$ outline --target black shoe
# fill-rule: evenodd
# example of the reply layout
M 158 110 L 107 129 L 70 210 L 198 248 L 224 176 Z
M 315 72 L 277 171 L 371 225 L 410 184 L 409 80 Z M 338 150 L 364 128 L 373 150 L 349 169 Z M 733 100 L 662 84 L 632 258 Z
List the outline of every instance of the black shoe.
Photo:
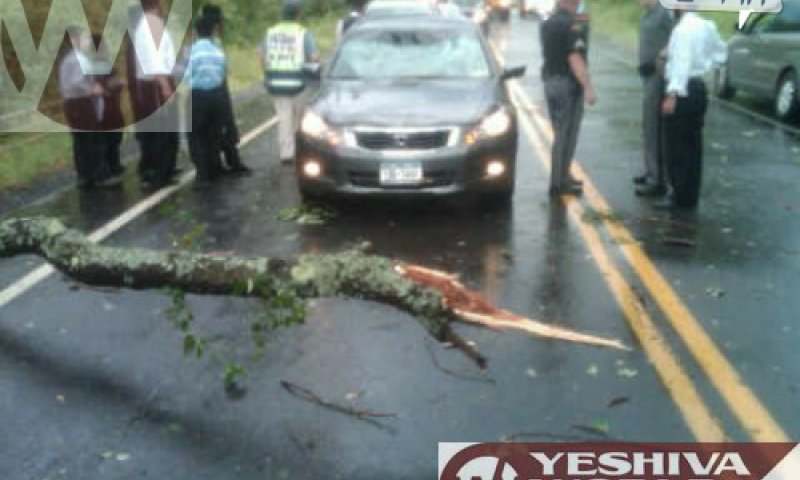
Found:
M 649 184 L 651 185 L 644 185 L 640 186 L 635 189 L 635 193 L 637 196 L 650 197 L 654 197 L 663 196 L 667 193 L 667 189 L 662 186 Z
M 285 157 L 280 159 L 280 163 L 285 164 L 293 164 L 295 161 L 294 157 Z
M 633 179 L 633 183 L 636 185 L 646 185 L 648 181 L 648 176 L 646 175 L 638 175 L 640 176 L 635 176 Z
M 583 181 L 570 177 L 567 182 L 567 184 L 577 186 L 582 188 L 583 186 Z
M 548 193 L 552 197 L 568 195 L 576 195 L 574 196 L 582 195 L 583 191 L 582 186 L 575 184 L 570 184 L 559 187 L 555 187 L 551 186 Z
M 252 169 L 244 165 L 240 165 L 230 169 L 227 173 L 234 176 L 251 176 L 253 173 Z
M 96 183 L 96 186 L 100 188 L 115 188 L 121 186 L 122 182 L 122 177 L 118 176 L 112 176 Z
M 677 208 L 676 204 L 674 203 L 673 199 L 669 198 L 665 198 L 660 200 L 653 203 L 652 206 L 654 209 L 661 210 L 673 210 Z
M 211 188 L 213 184 L 211 181 L 207 180 L 203 181 L 195 181 L 192 188 L 196 191 L 200 191 L 207 190 Z

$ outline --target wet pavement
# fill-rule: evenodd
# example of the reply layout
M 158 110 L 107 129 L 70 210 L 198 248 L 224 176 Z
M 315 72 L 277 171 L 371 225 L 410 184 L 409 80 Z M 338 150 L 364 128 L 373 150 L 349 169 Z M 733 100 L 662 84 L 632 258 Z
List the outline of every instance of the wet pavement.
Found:
M 421 479 L 435 477 L 437 441 L 568 440 L 691 441 L 694 434 L 629 326 L 576 222 L 596 230 L 614 262 L 637 292 L 729 439 L 753 439 L 657 307 L 658 292 L 649 292 L 597 217 L 571 218 L 566 205 L 547 199 L 547 175 L 540 160 L 543 140 L 520 134 L 517 194 L 509 211 L 487 211 L 467 199 L 421 203 L 336 202 L 336 215 L 324 225 L 301 225 L 276 219 L 280 210 L 300 203 L 291 167 L 278 165 L 274 130 L 244 148 L 245 160 L 257 170 L 253 178 L 227 179 L 208 192 L 182 191 L 111 236 L 107 244 L 169 249 L 173 238 L 201 224 L 207 228 L 196 248 L 250 255 L 286 256 L 307 252 L 339 251 L 369 241 L 374 252 L 458 273 L 469 287 L 485 292 L 497 305 L 534 318 L 621 339 L 634 349 L 620 352 L 458 325 L 456 330 L 490 360 L 483 374 L 465 356 L 434 341 L 414 319 L 391 308 L 356 300 L 324 299 L 313 302 L 306 323 L 274 332 L 260 358 L 253 358 L 248 322 L 260 311 L 257 301 L 189 296 L 196 331 L 210 339 L 209 352 L 201 359 L 183 357 L 181 336 L 164 313 L 170 302 L 168 293 L 95 290 L 77 285 L 55 274 L 0 310 L 0 479 L 245 478 Z M 638 79 L 630 68 L 606 56 L 607 45 L 593 42 L 591 65 L 601 102 L 587 113 L 577 157 L 599 191 L 757 397 L 791 438 L 800 435 L 795 414 L 800 376 L 797 348 L 800 277 L 800 142 L 780 130 L 714 104 L 708 116 L 706 178 L 702 205 L 696 214 L 668 215 L 633 196 L 630 178 L 639 169 Z M 67 193 L 36 208 L 89 232 L 141 198 L 132 183 L 123 192 Z M 528 64 L 530 74 L 519 83 L 534 105 L 543 111 L 536 21 L 514 21 L 512 30 L 494 33 L 509 65 Z M 289 395 L 279 381 L 292 381 L 333 402 L 397 416 L 370 422 L 332 411 Z M 227 358 L 246 365 L 245 396 L 229 399 L 221 385 Z M 0 289 L 15 283 L 37 260 L 21 257 L 0 262 Z M 666 237 L 693 242 L 693 247 L 670 245 Z

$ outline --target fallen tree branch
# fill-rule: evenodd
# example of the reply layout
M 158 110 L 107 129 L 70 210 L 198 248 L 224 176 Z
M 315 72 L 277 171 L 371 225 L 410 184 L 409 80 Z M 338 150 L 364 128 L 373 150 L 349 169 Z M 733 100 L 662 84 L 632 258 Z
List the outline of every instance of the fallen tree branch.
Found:
M 68 228 L 57 219 L 35 217 L 12 219 L 0 222 L 0 257 L 28 254 L 39 255 L 68 277 L 92 286 L 140 289 L 171 288 L 187 293 L 275 298 L 288 291 L 298 298 L 345 296 L 393 305 L 417 318 L 436 339 L 453 341 L 483 368 L 486 360 L 476 351 L 467 347 L 450 328 L 450 321 L 460 320 L 498 329 L 514 329 L 538 336 L 618 349 L 627 349 L 620 341 L 585 334 L 531 320 L 493 306 L 483 295 L 469 290 L 452 275 L 418 266 L 398 264 L 390 259 L 357 251 L 328 254 L 305 255 L 292 259 L 266 258 L 246 258 L 238 256 L 194 253 L 185 251 L 158 251 L 134 248 L 118 248 L 94 244 L 82 233 Z

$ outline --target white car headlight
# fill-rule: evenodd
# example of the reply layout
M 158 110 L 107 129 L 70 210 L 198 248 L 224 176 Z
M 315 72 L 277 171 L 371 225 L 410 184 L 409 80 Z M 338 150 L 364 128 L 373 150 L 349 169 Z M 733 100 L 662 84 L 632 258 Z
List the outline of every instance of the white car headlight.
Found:
M 501 108 L 483 119 L 478 128 L 479 132 L 484 136 L 489 137 L 495 137 L 504 134 L 510 129 L 512 121 L 511 117 L 506 110 Z
M 320 115 L 310 110 L 308 110 L 303 117 L 301 123 L 301 132 L 309 136 L 320 139 L 324 139 L 329 132 L 329 126 Z

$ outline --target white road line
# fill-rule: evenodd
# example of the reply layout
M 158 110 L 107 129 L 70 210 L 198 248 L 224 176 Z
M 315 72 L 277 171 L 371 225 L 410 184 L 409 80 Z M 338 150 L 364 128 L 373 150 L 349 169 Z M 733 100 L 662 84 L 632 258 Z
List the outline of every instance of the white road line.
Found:
M 177 184 L 160 190 L 152 194 L 90 234 L 88 238 L 91 242 L 98 243 L 106 239 L 140 216 L 165 200 L 190 182 L 194 177 L 194 170 L 181 176 Z M 23 294 L 55 272 L 54 268 L 49 265 L 42 265 L 27 274 L 0 292 L 0 308 L 4 307 L 18 297 Z M 244 147 L 255 139 L 275 126 L 278 122 L 277 116 L 272 118 L 260 125 L 243 136 L 239 143 L 239 147 Z

